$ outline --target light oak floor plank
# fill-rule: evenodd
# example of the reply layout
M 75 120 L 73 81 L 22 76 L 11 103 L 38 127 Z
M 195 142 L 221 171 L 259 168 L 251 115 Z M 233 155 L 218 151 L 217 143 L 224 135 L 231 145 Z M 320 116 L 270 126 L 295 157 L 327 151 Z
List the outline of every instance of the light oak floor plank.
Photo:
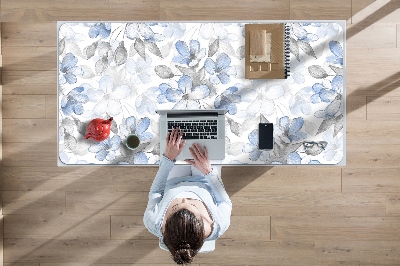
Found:
M 234 201 L 232 215 L 245 216 L 251 215 L 264 216 L 282 216 L 286 215 L 295 216 L 313 216 L 336 217 L 365 216 L 386 216 L 386 193 L 333 193 L 293 193 L 289 194 L 275 193 L 253 193 L 239 192 L 231 198 Z
M 308 240 L 348 240 L 383 241 L 397 241 L 400 234 L 400 228 L 397 226 L 400 221 L 400 217 L 343 217 L 339 218 L 335 217 L 311 217 L 272 217 L 271 222 L 273 225 L 271 240 L 297 240 L 301 239 Z
M 3 119 L 3 132 L 4 130 L 3 138 L 3 142 L 46 142 L 50 140 L 53 141 L 57 139 L 57 123 L 56 119 Z
M 80 261 L 93 264 L 102 263 L 108 264 L 115 263 L 153 263 L 162 264 L 171 260 L 169 252 L 165 252 L 158 247 L 158 243 L 155 239 L 138 241 L 126 240 L 56 240 L 52 241 L 38 240 L 5 239 L 5 246 L 9 251 L 4 260 L 11 261 L 30 262 L 38 259 L 44 263 L 55 263 L 56 258 L 52 254 L 56 252 L 59 256 L 57 262 L 64 263 L 76 263 Z M 199 254 L 195 262 L 199 264 L 207 264 L 222 265 L 226 264 L 227 257 L 233 264 L 240 265 L 246 264 L 250 261 L 256 265 L 274 265 L 278 264 L 283 265 L 306 265 L 310 262 L 315 263 L 314 241 L 285 242 L 255 241 L 237 241 L 229 239 L 220 239 L 217 244 L 219 251 L 206 254 Z M 291 253 L 295 256 L 286 256 Z M 296 260 L 292 259 L 296 256 Z
M 43 214 L 25 214 L 23 215 L 7 215 L 4 224 L 4 229 L 6 233 L 4 236 L 5 239 L 10 238 L 14 238 L 51 239 L 110 239 L 110 216 L 106 215 L 65 215 Z
M 317 260 L 321 263 L 334 262 L 338 263 L 343 262 L 358 262 L 361 264 L 369 264 L 384 265 L 389 264 L 396 265 L 400 260 L 400 241 L 352 241 L 318 240 L 316 243 L 316 254 Z
M 362 142 L 357 140 L 352 140 L 350 139 L 347 143 L 347 167 L 364 168 L 390 168 L 394 166 L 398 166 L 398 162 L 400 158 L 399 150 L 400 146 L 395 144 L 386 143 L 378 144 L 374 144 L 372 139 L 366 142 Z
M 376 120 L 380 121 L 385 120 L 395 121 L 399 121 L 400 115 L 399 105 L 400 103 L 400 97 L 394 97 L 385 96 L 381 97 L 367 97 L 367 120 Z M 398 85 L 398 90 L 400 90 L 400 79 Z
M 222 177 L 233 204 L 231 226 L 223 237 L 217 240 L 217 249 L 209 254 L 200 254 L 193 265 L 399 265 L 400 243 L 397 238 L 400 213 L 400 145 L 397 101 L 400 96 L 400 52 L 399 47 L 400 1 L 380 0 L 288 0 L 212 1 L 204 0 L 192 2 L 180 0 L 72 0 L 68 1 L 26 0 L 1 0 L 0 6 L 3 98 L 2 103 L 2 143 L 3 211 L 5 222 L 4 265 L 26 266 L 137 265 L 173 265 L 170 254 L 158 248 L 158 240 L 145 229 L 142 219 L 151 183 L 157 171 L 157 167 L 57 167 L 57 80 L 56 21 L 69 20 L 119 21 L 264 20 L 346 19 L 347 163 L 344 167 L 223 167 Z
M 387 216 L 400 216 L 400 193 L 396 192 L 398 193 L 389 194 L 387 195 L 386 206 L 386 210 Z
M 400 184 L 399 180 L 400 172 L 400 168 L 379 168 L 375 169 L 355 168 L 344 168 L 343 171 L 343 192 L 347 192 L 374 193 L 396 193 L 400 191 Z
M 4 215 L 17 214 L 61 214 L 65 213 L 65 208 L 66 202 L 65 197 L 65 193 L 56 191 L 52 192 L 32 191 L 3 191 L 3 211 Z
M 182 0 L 160 0 L 160 19 L 163 20 L 220 20 L 260 20 L 289 19 L 290 14 L 288 9 L 290 4 L 290 0 L 275 1 L 271 0 L 258 1 L 258 0 L 237 1 L 233 2 L 228 0 L 221 0 L 217 2 L 213 2 L 205 0 L 190 2 Z
M 2 44 L 4 51 L 8 54 L 7 48 L 13 49 L 16 45 L 25 47 L 34 50 L 32 49 L 38 50 L 38 47 L 45 47 L 49 50 L 49 47 L 55 48 L 57 44 L 57 22 L 50 22 L 34 23 L 30 23 L 22 22 L 18 23 L 12 22 L 13 23 L 5 22 L 2 23 Z M 2 10 L 4 11 L 4 7 Z
M 290 19 L 294 20 L 309 19 L 315 20 L 322 19 L 334 19 L 349 20 L 351 17 L 351 1 L 341 0 L 322 0 L 317 2 L 313 2 L 308 0 L 290 0 Z M 325 10 L 322 13 L 321 10 Z
M 57 167 L 58 158 L 57 149 L 57 144 L 53 141 L 45 141 L 38 143 L 22 143 L 18 142 L 12 143 L 3 143 L 3 166 L 19 166 L 24 167 L 28 166 L 37 167 L 43 167 L 50 166 Z
M 3 167 L 3 191 L 60 191 L 91 192 L 95 191 L 124 192 L 148 192 L 158 168 L 154 167 L 136 167 L 133 169 L 130 167 L 122 167 L 117 169 L 114 167 L 59 167 L 57 168 L 48 166 L 38 167 Z
M 2 73 L 3 75 L 3 95 L 16 94 L 24 94 L 31 95 L 38 94 L 49 95 L 56 94 L 57 92 L 56 70 L 42 71 L 33 70 L 31 71 L 8 71 L 3 69 Z
M 159 20 L 159 10 L 160 4 L 158 0 L 124 0 L 102 1 L 90 0 L 86 1 L 72 0 L 68 2 L 57 0 L 49 2 L 46 0 L 23 0 L 19 1 L 7 0 L 2 0 L 1 20 L 7 22 L 39 22 L 73 20 L 98 21 L 110 21 L 155 20 Z M 101 3 L 101 10 L 97 9 Z
M 12 119 L 19 118 L 46 118 L 46 95 L 3 95 L 3 119 L 12 118 Z

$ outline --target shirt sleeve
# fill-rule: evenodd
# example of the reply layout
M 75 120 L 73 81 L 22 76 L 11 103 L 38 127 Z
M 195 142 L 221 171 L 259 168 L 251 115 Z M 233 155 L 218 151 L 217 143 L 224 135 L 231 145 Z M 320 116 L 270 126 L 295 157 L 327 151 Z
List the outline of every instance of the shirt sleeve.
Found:
M 159 204 L 163 197 L 167 178 L 174 165 L 174 162 L 170 160 L 162 154 L 160 161 L 159 169 L 153 181 L 152 185 L 150 189 L 148 202 L 143 219 L 144 224 L 149 231 L 158 237 L 160 233 L 160 229 L 156 224 L 156 218 L 160 210 L 159 208 Z
M 210 186 L 215 199 L 218 210 L 219 222 L 219 230 L 216 237 L 220 237 L 228 228 L 230 224 L 230 220 L 232 208 L 232 203 L 228 195 L 225 190 L 219 171 L 215 168 L 209 173 L 210 174 L 205 175 Z

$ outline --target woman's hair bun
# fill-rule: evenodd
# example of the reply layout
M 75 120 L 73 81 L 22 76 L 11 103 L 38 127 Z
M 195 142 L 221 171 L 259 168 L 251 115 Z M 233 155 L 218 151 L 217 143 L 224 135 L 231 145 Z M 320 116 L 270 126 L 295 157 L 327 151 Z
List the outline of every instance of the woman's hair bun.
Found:
M 190 249 L 184 249 L 182 248 L 175 251 L 174 257 L 174 261 L 178 264 L 184 264 L 191 263 L 193 260 L 192 252 L 194 252 Z M 185 244 L 187 247 L 187 245 L 191 246 L 189 244 Z
M 180 245 L 180 249 L 191 249 L 190 244 L 185 242 Z

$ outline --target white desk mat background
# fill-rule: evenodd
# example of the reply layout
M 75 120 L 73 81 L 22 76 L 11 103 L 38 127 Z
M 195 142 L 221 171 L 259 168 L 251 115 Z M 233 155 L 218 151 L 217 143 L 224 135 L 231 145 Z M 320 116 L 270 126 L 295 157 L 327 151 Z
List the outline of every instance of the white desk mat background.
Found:
M 226 134 L 226 159 L 213 163 L 230 164 L 336 164 L 342 161 L 344 149 L 344 111 L 343 46 L 344 30 L 340 24 L 331 22 L 315 23 L 289 23 L 291 30 L 291 76 L 286 80 L 244 80 L 244 23 L 68 23 L 61 24 L 59 31 L 59 156 L 63 164 L 157 164 L 159 160 L 159 129 L 157 109 L 197 109 L 228 108 Z M 87 123 L 95 117 L 114 117 L 111 135 L 107 140 L 99 143 L 83 139 Z M 261 152 L 257 147 L 259 122 L 274 122 L 274 150 Z M 129 151 L 123 144 L 129 133 L 137 133 L 143 142 L 137 151 Z M 318 142 L 325 141 L 328 145 L 323 149 L 317 145 L 305 150 L 303 142 Z

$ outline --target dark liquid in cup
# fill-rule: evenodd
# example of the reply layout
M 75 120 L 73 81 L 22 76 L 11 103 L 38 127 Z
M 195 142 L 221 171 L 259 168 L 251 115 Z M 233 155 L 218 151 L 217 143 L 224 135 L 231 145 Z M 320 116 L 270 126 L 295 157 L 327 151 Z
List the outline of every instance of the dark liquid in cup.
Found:
M 129 136 L 127 139 L 127 146 L 129 146 L 131 148 L 137 148 L 139 146 L 140 142 L 139 138 L 136 136 Z

